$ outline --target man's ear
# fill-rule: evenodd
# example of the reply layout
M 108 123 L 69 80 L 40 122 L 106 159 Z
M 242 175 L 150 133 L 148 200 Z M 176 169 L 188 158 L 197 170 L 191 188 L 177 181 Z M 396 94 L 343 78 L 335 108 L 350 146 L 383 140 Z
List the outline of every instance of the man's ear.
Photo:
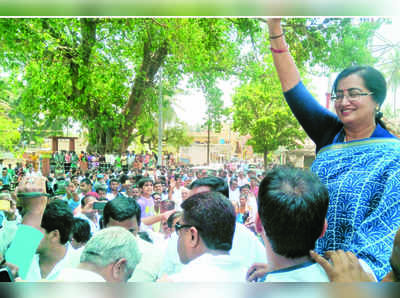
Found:
M 195 247 L 199 245 L 200 241 L 200 236 L 198 231 L 195 227 L 191 227 L 189 228 L 190 238 L 190 243 L 191 247 Z
M 60 233 L 58 229 L 57 229 L 55 230 L 54 230 L 47 234 L 49 234 L 49 239 L 50 237 L 51 242 L 55 242 L 59 243 L 61 239 L 60 240 L 61 236 Z
M 112 269 L 112 275 L 114 280 L 117 281 L 121 282 L 125 282 L 124 277 L 125 279 L 125 269 L 127 261 L 125 258 L 122 258 L 113 264 Z
M 320 234 L 319 238 L 322 238 L 324 235 L 326 231 L 328 226 L 327 220 L 325 217 L 324 224 L 321 235 Z

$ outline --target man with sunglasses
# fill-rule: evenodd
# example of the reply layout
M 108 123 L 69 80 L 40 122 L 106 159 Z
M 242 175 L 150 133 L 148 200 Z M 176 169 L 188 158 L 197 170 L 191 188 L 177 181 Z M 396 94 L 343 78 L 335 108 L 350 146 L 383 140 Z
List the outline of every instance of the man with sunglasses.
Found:
M 241 262 L 229 254 L 232 247 L 232 241 L 235 229 L 235 212 L 233 206 L 227 198 L 218 192 L 204 192 L 192 196 L 182 203 L 183 214 L 179 221 L 175 225 L 175 230 L 178 235 L 178 249 L 179 259 L 184 265 L 181 271 L 173 275 L 169 276 L 169 280 L 176 282 L 230 282 L 245 281 L 245 277 L 247 268 L 243 266 Z

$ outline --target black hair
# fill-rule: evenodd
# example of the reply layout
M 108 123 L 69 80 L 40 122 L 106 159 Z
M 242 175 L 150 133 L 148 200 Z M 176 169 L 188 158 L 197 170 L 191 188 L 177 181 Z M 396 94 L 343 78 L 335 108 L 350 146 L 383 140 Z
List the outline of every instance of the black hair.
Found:
M 153 241 L 150 237 L 148 233 L 149 232 L 143 231 L 141 231 L 137 233 L 140 238 L 145 241 L 151 243 L 153 243 Z
M 138 184 L 139 188 L 143 188 L 143 185 L 147 182 L 152 182 L 150 183 L 154 184 L 152 179 L 150 178 L 148 178 L 144 177 L 146 178 L 141 178 L 138 182 Z
M 91 237 L 90 225 L 88 221 L 80 218 L 74 218 L 73 223 L 71 235 L 76 241 L 80 243 L 84 243 L 88 242 Z
M 381 107 L 386 97 L 387 91 L 387 86 L 386 81 L 384 77 L 381 72 L 370 66 L 351 66 L 343 70 L 336 78 L 333 84 L 332 91 L 333 94 L 336 94 L 337 87 L 340 81 L 345 78 L 353 74 L 358 75 L 363 81 L 365 86 L 369 91 L 373 93 L 372 97 L 377 104 Z M 383 115 L 380 111 L 376 113 L 375 119 L 376 123 L 378 123 L 385 129 L 387 129 L 386 126 L 381 119 Z
M 270 170 L 260 184 L 258 195 L 258 212 L 266 234 L 274 252 L 282 256 L 289 258 L 296 258 L 308 256 L 310 250 L 314 249 L 316 241 L 322 233 L 329 203 L 329 197 L 327 188 L 322 183 L 316 175 L 309 171 L 296 168 L 279 166 Z
M 93 197 L 97 199 L 92 193 L 90 194 L 88 194 L 84 196 L 81 200 L 81 206 L 82 208 L 85 207 L 86 203 L 86 199 L 90 197 Z
M 243 185 L 239 188 L 240 190 L 241 192 L 242 190 L 242 189 L 246 188 L 251 189 L 250 185 L 249 184 L 245 184 Z
M 228 251 L 232 248 L 232 241 L 235 229 L 235 221 L 236 219 L 234 207 L 227 197 L 218 192 L 212 191 L 195 194 L 184 201 L 181 205 L 183 212 L 183 217 L 184 223 L 196 227 L 201 238 L 209 249 Z
M 60 235 L 60 243 L 64 244 L 69 241 L 74 219 L 73 215 L 68 205 L 65 201 L 57 200 L 49 203 L 46 207 L 42 217 L 41 226 L 48 233 L 54 230 L 58 230 Z
M 238 179 L 236 177 L 232 177 L 230 180 L 229 184 L 232 185 L 234 181 L 238 182 Z
M 165 201 L 161 201 L 162 208 L 165 210 L 174 210 L 175 208 L 175 202 L 171 200 L 163 200 Z
M 119 182 L 119 183 L 124 184 L 125 184 L 128 179 L 128 176 L 124 174 L 122 175 L 121 176 Z
M 113 182 L 115 182 L 119 184 L 120 182 L 121 181 L 116 178 L 112 178 L 111 180 L 110 178 L 110 184 Z
M 197 187 L 203 186 L 207 186 L 209 187 L 211 191 L 218 192 L 222 194 L 226 197 L 228 198 L 229 196 L 229 188 L 226 182 L 221 178 L 213 176 L 206 176 L 208 177 L 201 178 L 194 181 L 190 184 L 189 189 L 193 189 Z
M 91 180 L 87 178 L 85 178 L 81 180 L 80 183 L 82 183 L 82 182 L 88 185 L 92 185 Z
M 141 213 L 141 209 L 139 204 L 133 199 L 119 196 L 112 200 L 107 203 L 104 208 L 103 213 L 103 222 L 106 227 L 111 219 L 115 220 L 120 222 L 125 220 L 130 219 L 135 216 L 136 216 L 138 226 L 140 226 Z
M 182 216 L 183 212 L 181 211 L 177 211 L 173 213 L 169 216 L 167 220 L 167 224 L 169 228 L 172 228 L 173 221 L 178 218 Z

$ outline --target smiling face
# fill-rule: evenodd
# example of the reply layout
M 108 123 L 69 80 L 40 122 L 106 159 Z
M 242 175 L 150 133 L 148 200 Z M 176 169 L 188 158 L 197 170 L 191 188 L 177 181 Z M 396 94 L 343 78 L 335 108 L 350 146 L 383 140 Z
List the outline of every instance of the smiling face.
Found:
M 360 96 L 358 100 L 351 102 L 348 98 L 348 90 L 351 89 L 356 90 L 362 93 L 369 93 L 370 91 L 365 87 L 364 82 L 362 78 L 356 74 L 353 74 L 349 76 L 344 78 L 339 82 L 337 87 L 336 94 L 343 94 L 344 92 L 345 97 L 340 101 L 335 101 L 335 109 L 339 119 L 343 122 L 344 126 L 358 127 L 362 128 L 367 126 L 374 125 L 375 121 L 375 111 L 378 105 L 373 99 L 371 95 L 364 96 Z

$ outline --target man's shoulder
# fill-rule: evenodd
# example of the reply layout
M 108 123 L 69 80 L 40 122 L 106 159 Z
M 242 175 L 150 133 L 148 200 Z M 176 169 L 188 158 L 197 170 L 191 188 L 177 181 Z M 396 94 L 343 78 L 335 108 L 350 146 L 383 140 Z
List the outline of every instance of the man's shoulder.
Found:
M 57 279 L 57 281 L 66 282 L 105 282 L 105 279 L 100 275 L 96 273 L 91 271 L 78 268 L 66 268 L 62 270 L 61 271 Z
M 324 269 L 318 264 L 310 261 L 300 264 L 268 273 L 266 277 L 266 282 L 329 282 L 329 279 Z

